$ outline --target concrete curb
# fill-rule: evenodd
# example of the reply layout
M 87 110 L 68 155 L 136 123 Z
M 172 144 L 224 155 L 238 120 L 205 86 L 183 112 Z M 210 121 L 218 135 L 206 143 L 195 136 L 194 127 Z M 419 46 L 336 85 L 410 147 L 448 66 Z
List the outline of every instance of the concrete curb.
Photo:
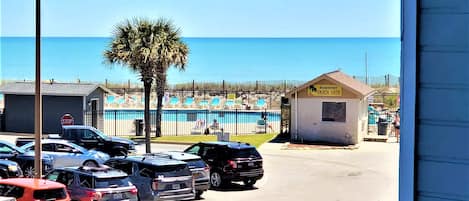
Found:
M 339 146 L 322 145 L 318 145 L 298 144 L 292 144 L 288 142 L 281 147 L 281 150 L 354 150 L 359 148 L 361 146 L 357 145 Z
M 153 141 L 152 139 L 151 143 L 162 144 L 168 144 L 183 145 L 192 145 L 196 143 L 190 142 L 181 142 L 165 141 Z

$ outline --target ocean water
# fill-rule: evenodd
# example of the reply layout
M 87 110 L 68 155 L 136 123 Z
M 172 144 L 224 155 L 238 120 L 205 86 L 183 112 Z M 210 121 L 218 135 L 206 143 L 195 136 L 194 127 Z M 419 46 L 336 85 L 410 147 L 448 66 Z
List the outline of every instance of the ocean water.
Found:
M 368 76 L 381 76 L 388 74 L 398 76 L 400 69 L 400 38 L 394 38 L 183 38 L 190 48 L 189 61 L 185 71 L 181 72 L 174 69 L 169 70 L 168 80 L 170 84 L 194 81 L 205 82 L 209 81 L 216 82 L 226 81 L 239 82 L 261 80 L 290 80 L 307 81 L 323 73 L 339 69 L 350 75 L 365 76 L 365 53 L 367 56 Z M 79 79 L 83 81 L 102 82 L 106 79 L 113 82 L 139 82 L 138 73 L 133 72 L 122 66 L 113 66 L 104 64 L 103 53 L 112 39 L 101 37 L 47 37 L 42 39 L 42 80 L 52 79 L 64 82 L 73 82 Z M 0 79 L 9 80 L 33 80 L 35 69 L 35 40 L 31 37 L 0 37 Z

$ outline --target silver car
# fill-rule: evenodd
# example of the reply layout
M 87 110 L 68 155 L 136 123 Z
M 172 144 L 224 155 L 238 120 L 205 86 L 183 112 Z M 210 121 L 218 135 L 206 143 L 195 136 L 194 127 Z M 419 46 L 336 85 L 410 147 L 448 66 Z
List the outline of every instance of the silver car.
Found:
M 154 154 L 149 154 L 152 155 L 166 157 L 172 159 L 178 160 L 186 162 L 193 175 L 195 182 L 196 198 L 200 198 L 204 191 L 208 190 L 210 186 L 209 181 L 210 172 L 209 167 L 203 160 L 200 156 L 183 152 L 177 151 L 168 151 Z
M 103 163 L 111 157 L 107 154 L 99 151 L 92 150 L 88 150 L 80 146 L 65 140 L 60 140 L 46 139 L 42 141 L 42 147 L 43 153 L 52 156 L 53 160 L 53 167 L 55 168 L 59 167 L 80 166 L 93 166 L 95 167 Z M 26 151 L 34 151 L 35 142 L 31 142 L 20 147 Z

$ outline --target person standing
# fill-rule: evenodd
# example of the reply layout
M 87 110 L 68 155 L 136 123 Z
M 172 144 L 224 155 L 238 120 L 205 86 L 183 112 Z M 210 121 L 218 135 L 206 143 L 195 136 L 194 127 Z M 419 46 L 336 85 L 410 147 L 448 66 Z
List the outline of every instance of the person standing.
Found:
M 397 142 L 399 142 L 400 138 L 400 121 L 399 108 L 396 112 L 394 119 L 393 125 L 394 125 L 395 134 Z

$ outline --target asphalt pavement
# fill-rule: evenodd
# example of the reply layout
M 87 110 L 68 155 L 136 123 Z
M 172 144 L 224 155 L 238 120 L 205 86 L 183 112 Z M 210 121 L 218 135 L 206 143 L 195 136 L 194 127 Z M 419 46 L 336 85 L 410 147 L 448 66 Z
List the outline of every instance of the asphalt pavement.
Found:
M 342 149 L 320 150 L 284 150 L 285 143 L 266 143 L 260 147 L 259 151 L 263 157 L 265 173 L 264 178 L 258 181 L 253 188 L 246 188 L 239 183 L 235 183 L 222 190 L 210 190 L 202 195 L 202 200 L 211 201 L 216 201 L 220 200 L 229 201 L 264 200 L 284 201 L 309 201 L 313 200 L 324 201 L 393 201 L 398 200 L 398 173 L 399 143 L 362 142 L 358 149 L 346 150 Z M 175 150 L 183 150 L 190 145 L 160 144 L 153 143 L 152 152 Z M 12 142 L 16 141 L 16 136 L 0 134 L 0 139 Z M 145 146 L 141 144 L 136 147 L 138 153 L 145 153 Z

